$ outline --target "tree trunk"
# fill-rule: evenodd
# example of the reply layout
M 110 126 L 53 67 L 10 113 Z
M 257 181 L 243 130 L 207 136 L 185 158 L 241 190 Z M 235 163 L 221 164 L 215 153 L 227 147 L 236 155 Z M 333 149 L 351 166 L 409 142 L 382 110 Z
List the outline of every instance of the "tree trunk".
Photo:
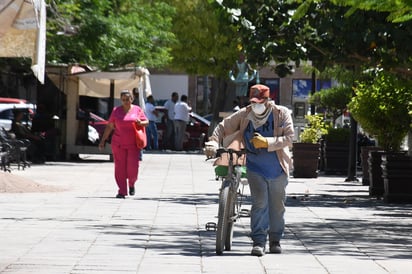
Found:
M 349 145 L 349 151 L 348 172 L 348 176 L 345 181 L 359 181 L 356 177 L 356 162 L 357 162 L 356 158 L 357 154 L 357 123 L 354 118 L 350 114 L 350 119 L 351 133 Z
M 213 79 L 212 90 L 212 112 L 213 116 L 209 129 L 208 135 L 210 136 L 218 123 L 220 121 L 219 112 L 223 111 L 224 109 L 226 98 L 229 96 L 226 96 L 227 92 L 227 81 L 226 81 L 222 78 L 215 78 Z

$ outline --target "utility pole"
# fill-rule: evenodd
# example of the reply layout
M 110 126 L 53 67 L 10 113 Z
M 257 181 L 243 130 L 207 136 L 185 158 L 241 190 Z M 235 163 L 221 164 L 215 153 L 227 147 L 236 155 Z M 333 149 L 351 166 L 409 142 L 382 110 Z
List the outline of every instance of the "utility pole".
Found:
M 312 78 L 311 89 L 311 95 L 314 95 L 316 91 L 316 75 L 315 71 L 312 71 L 311 78 Z M 314 115 L 315 113 L 315 106 L 316 105 L 312 104 L 310 106 L 310 111 L 311 115 Z

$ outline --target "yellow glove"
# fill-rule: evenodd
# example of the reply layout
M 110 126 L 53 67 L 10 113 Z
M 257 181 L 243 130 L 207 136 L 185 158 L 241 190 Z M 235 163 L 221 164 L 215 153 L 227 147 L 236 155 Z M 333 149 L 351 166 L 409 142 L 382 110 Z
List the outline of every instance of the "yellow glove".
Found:
M 254 133 L 254 136 L 250 141 L 256 149 L 263 148 L 268 148 L 268 143 L 267 139 L 258 133 Z

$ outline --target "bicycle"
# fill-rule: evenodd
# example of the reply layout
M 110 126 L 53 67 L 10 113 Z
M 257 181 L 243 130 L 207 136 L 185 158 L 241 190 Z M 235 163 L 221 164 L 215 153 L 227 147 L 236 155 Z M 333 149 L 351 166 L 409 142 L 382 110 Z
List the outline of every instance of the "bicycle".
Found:
M 243 217 L 250 216 L 249 211 L 245 209 L 241 210 L 244 186 L 247 185 L 246 172 L 246 168 L 235 163 L 234 154 L 239 158 L 246 153 L 246 150 L 238 150 L 221 148 L 216 151 L 216 157 L 220 157 L 224 153 L 228 153 L 228 167 L 221 166 L 217 166 L 215 170 L 218 177 L 222 178 L 222 184 L 219 193 L 218 224 L 212 223 L 205 224 L 208 231 L 213 226 L 216 232 L 216 254 L 221 255 L 225 249 L 225 251 L 230 251 L 232 246 L 233 234 L 233 228 L 234 224 L 238 218 Z M 240 189 L 240 184 L 243 187 Z

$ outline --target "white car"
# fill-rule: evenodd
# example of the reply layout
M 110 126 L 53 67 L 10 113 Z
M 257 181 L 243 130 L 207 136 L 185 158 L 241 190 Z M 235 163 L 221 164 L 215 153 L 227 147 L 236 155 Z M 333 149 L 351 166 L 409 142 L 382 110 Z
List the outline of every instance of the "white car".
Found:
M 14 110 L 18 109 L 23 111 L 25 112 L 25 116 L 24 121 L 25 122 L 30 126 L 31 126 L 31 122 L 30 115 L 33 115 L 35 107 L 35 105 L 30 103 L 0 103 L 0 129 L 3 128 L 8 131 L 11 129 L 12 122 L 14 118 Z
M 99 138 L 99 134 L 98 132 L 93 126 L 89 125 L 88 126 L 88 140 L 93 144 L 98 144 L 100 139 Z

